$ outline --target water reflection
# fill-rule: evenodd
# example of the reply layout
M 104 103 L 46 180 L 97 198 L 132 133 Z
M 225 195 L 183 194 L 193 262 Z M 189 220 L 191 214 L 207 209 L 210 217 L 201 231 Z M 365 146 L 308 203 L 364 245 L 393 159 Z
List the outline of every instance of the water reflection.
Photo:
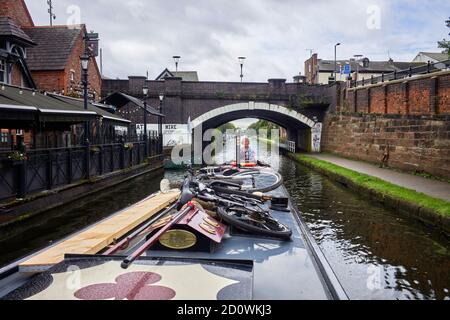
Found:
M 376 204 L 370 203 L 341 186 L 287 159 L 282 160 L 281 170 L 286 182 L 286 186 L 297 203 L 313 235 L 323 251 L 349 295 L 353 299 L 448 299 L 450 284 L 450 245 L 448 240 L 419 224 L 399 216 Z

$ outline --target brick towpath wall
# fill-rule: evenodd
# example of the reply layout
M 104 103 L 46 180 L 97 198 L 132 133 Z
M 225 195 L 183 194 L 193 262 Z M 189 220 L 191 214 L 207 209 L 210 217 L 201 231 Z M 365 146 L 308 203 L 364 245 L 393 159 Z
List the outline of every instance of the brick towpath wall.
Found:
M 354 89 L 342 89 L 341 96 L 336 112 L 327 114 L 324 123 L 322 146 L 323 151 L 351 158 L 380 164 L 386 149 L 389 147 L 389 166 L 410 172 L 426 173 L 445 178 L 450 180 L 450 73 L 449 71 L 406 79 Z
M 401 116 L 387 115 L 382 117 L 373 115 L 349 114 L 329 114 L 326 118 L 324 125 L 323 142 L 322 148 L 324 152 L 329 152 L 355 159 L 377 163 L 381 163 L 385 150 L 389 147 L 389 166 L 412 172 L 427 173 L 450 179 L 450 116 Z

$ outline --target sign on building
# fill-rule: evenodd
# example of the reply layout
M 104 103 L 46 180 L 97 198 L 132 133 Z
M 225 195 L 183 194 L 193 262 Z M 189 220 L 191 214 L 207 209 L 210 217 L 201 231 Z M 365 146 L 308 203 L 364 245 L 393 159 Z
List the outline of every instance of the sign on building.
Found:
M 350 75 L 351 73 L 351 68 L 350 64 L 345 64 L 341 71 L 342 74 L 346 75 Z

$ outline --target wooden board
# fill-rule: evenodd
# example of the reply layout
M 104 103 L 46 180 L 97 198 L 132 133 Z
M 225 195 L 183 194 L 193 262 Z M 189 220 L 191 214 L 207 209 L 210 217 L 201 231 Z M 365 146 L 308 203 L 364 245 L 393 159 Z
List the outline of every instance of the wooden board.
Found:
M 165 194 L 159 194 L 154 197 L 148 198 L 132 206 L 80 233 L 52 247 L 24 262 L 18 265 L 22 269 L 36 268 L 36 270 L 57 264 L 63 261 L 65 254 L 96 254 L 109 245 L 114 242 L 114 240 L 122 237 L 165 208 L 176 201 L 179 196 L 180 192 L 172 192 Z

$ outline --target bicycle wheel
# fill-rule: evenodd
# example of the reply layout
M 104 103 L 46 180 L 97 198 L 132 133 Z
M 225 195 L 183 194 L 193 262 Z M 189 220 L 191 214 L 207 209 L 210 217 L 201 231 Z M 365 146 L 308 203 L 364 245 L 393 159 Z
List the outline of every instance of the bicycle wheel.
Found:
M 276 189 L 283 184 L 283 179 L 281 175 L 277 172 L 266 170 L 247 170 L 234 174 L 233 177 L 246 176 L 252 175 L 252 179 L 247 179 L 243 182 L 248 186 L 252 186 L 245 189 L 240 189 L 250 192 L 268 192 Z
M 253 234 L 275 238 L 285 240 L 289 240 L 292 235 L 292 231 L 286 226 L 280 223 L 274 219 L 268 214 L 265 216 L 250 211 L 243 207 L 234 206 L 230 207 L 218 207 L 217 212 L 218 216 L 224 221 L 230 225 L 242 230 Z

